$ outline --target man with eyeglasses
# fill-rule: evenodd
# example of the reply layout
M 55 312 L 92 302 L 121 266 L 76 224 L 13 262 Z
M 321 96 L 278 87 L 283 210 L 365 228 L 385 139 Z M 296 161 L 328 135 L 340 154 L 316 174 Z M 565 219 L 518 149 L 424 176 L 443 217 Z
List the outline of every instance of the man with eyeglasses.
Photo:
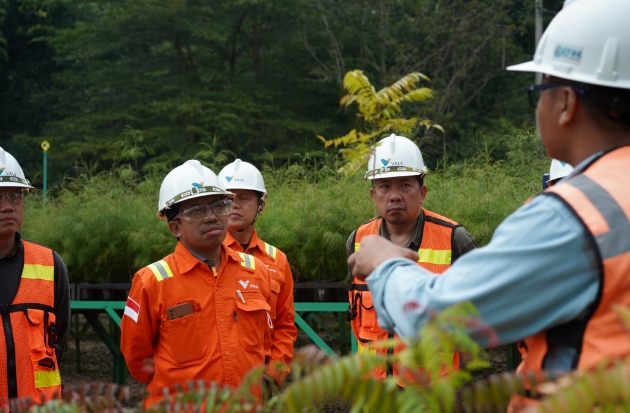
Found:
M 255 257 L 235 251 L 222 245 L 228 228 L 228 214 L 232 208 L 233 194 L 225 190 L 215 173 L 195 160 L 189 160 L 171 171 L 162 182 L 159 199 L 158 216 L 167 220 L 169 230 L 178 240 L 174 253 L 139 270 L 134 277 L 122 323 L 121 349 L 131 373 L 136 380 L 148 384 L 149 395 L 144 401 L 145 407 L 151 406 L 169 392 L 168 388 L 178 384 L 201 380 L 237 387 L 251 368 L 264 365 L 266 353 L 264 342 L 268 341 L 271 327 L 269 311 L 270 283 L 267 267 Z M 255 395 L 261 396 L 261 385 L 256 385 L 253 390 Z
M 61 379 L 59 371 L 59 362 L 63 354 L 69 331 L 70 309 L 68 274 L 62 259 L 53 250 L 22 238 L 18 231 L 23 222 L 25 209 L 24 200 L 25 193 L 32 188 L 15 158 L 0 147 L 0 410 L 8 408 L 8 399 L 30 397 L 36 404 L 60 395 Z
M 543 84 L 528 88 L 528 92 L 540 91 L 540 98 L 534 98 L 538 129 L 549 156 L 576 167 L 572 174 L 520 208 L 500 224 L 489 244 L 464 256 L 439 277 L 414 265 L 418 255 L 375 237 L 365 238 L 358 253 L 348 258 L 355 276 L 368 282 L 380 325 L 405 337 L 414 336 L 432 311 L 441 310 L 460 301 L 471 301 L 478 309 L 481 317 L 494 331 L 493 340 L 481 330 L 470 330 L 473 337 L 485 346 L 524 340 L 525 356 L 518 370 L 534 376 L 543 369 L 556 372 L 593 369 L 599 362 L 630 357 L 630 337 L 614 307 L 630 307 L 630 95 L 630 44 L 628 33 L 629 2 L 625 0 L 579 0 L 565 7 L 551 22 L 541 40 L 533 61 L 508 68 L 517 71 L 544 73 Z M 515 396 L 510 409 L 517 412 L 533 400 Z

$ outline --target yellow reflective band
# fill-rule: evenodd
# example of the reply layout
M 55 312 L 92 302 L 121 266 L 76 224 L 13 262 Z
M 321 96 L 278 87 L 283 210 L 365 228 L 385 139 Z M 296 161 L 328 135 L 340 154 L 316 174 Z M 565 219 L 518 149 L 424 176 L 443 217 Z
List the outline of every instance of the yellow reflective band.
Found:
M 368 343 L 368 347 L 364 347 L 363 345 L 359 344 L 357 349 L 357 353 L 360 354 L 371 354 L 376 355 L 377 353 L 376 349 L 373 349 L 369 348 L 369 344 Z
M 266 253 L 275 260 L 276 258 L 277 253 L 277 249 L 273 246 L 269 244 L 265 243 L 265 245 Z
M 61 385 L 61 380 L 60 375 L 58 369 L 53 371 L 37 371 L 34 373 L 35 383 L 35 388 L 49 387 L 53 386 L 57 386 Z
M 359 249 L 361 244 L 359 243 L 355 243 L 354 251 L 357 252 Z
M 255 263 L 254 258 L 250 255 L 239 252 L 239 255 L 243 261 L 241 264 L 244 267 L 250 269 L 255 270 Z
M 440 250 L 424 249 L 420 249 L 418 252 L 419 257 L 418 262 L 425 263 L 437 264 L 446 265 L 451 265 L 452 250 Z
M 24 264 L 22 274 L 22 278 L 29 279 L 36 279 L 50 281 L 54 281 L 54 266 L 45 266 L 37 264 Z
M 161 260 L 148 265 L 148 268 L 152 271 L 156 278 L 158 282 L 168 278 L 172 278 L 173 274 L 169 266 L 164 260 Z

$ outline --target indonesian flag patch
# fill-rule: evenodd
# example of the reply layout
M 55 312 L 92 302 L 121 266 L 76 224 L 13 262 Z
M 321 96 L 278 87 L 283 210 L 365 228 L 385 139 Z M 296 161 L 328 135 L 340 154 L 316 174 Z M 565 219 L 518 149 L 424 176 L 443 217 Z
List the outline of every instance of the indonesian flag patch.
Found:
M 140 305 L 130 297 L 129 296 L 126 302 L 126 306 L 124 311 L 124 315 L 126 315 L 132 319 L 137 323 L 140 310 Z

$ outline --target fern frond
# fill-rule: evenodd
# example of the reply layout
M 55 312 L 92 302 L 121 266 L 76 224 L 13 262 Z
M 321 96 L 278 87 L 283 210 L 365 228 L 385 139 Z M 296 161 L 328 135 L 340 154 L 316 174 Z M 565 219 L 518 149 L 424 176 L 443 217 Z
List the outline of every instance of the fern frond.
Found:
M 569 411 L 579 413 L 591 412 L 596 409 L 606 412 L 629 411 L 630 407 L 630 359 L 618 360 L 613 364 L 603 363 L 591 371 L 576 371 L 561 377 L 555 381 L 538 386 L 538 390 L 546 395 L 550 396 L 543 400 L 536 410 L 540 412 L 559 411 Z

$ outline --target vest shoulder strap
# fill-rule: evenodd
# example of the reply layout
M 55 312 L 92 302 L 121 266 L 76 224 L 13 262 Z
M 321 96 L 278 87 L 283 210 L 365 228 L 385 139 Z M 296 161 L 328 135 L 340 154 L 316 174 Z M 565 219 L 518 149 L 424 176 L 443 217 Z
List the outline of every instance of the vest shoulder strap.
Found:
M 171 269 L 168 264 L 165 260 L 159 260 L 147 266 L 147 268 L 151 270 L 155 277 L 158 282 L 160 282 L 164 280 L 169 279 L 175 277 Z
M 425 221 L 433 223 L 439 225 L 454 229 L 460 226 L 457 222 L 440 215 L 427 210 L 423 209 Z
M 240 252 L 238 252 L 239 255 L 242 260 L 241 265 L 242 269 L 244 269 L 252 272 L 255 271 L 255 260 L 253 256 L 251 255 Z
M 271 258 L 275 261 L 277 258 L 277 248 L 265 242 L 264 243 L 264 254 Z

